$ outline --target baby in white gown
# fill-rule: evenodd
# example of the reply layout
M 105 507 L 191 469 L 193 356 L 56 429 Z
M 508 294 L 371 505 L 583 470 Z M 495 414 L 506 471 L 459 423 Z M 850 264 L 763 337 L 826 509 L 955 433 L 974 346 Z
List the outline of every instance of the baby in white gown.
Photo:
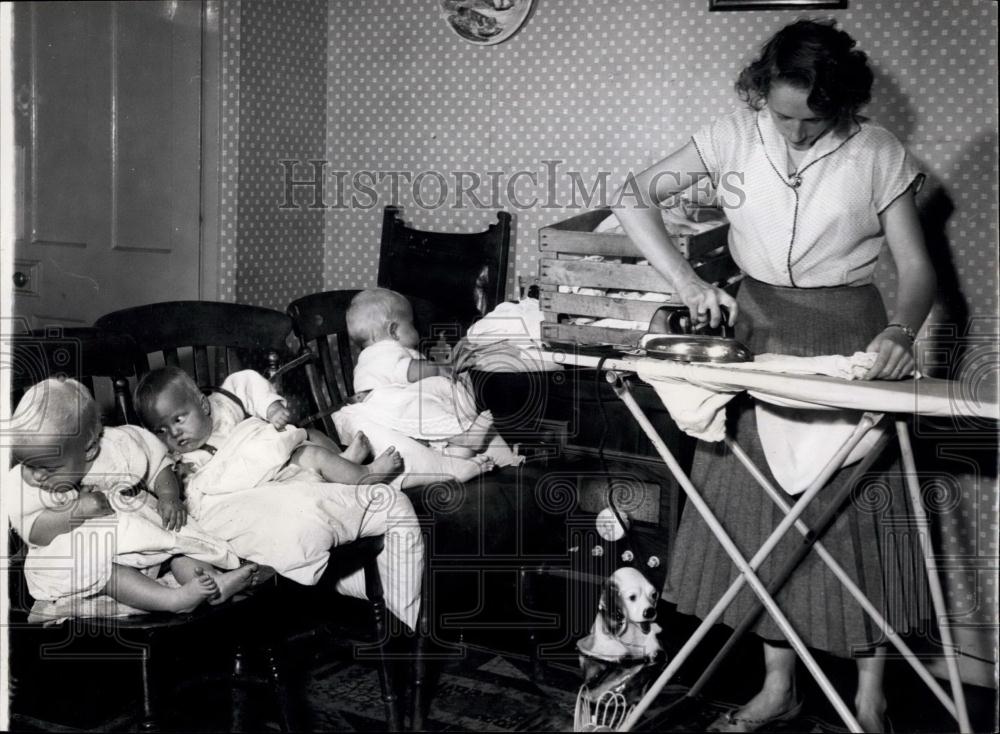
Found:
M 439 446 L 445 454 L 464 458 L 479 455 L 498 441 L 503 442 L 494 429 L 493 418 L 489 411 L 477 412 L 473 394 L 466 375 L 453 376 L 453 367 L 428 361 L 416 348 L 420 338 L 413 324 L 412 308 L 405 297 L 391 290 L 378 288 L 362 291 L 352 300 L 346 317 L 350 339 L 362 348 L 354 374 L 354 390 L 363 400 L 367 414 L 387 426 L 407 435 Z

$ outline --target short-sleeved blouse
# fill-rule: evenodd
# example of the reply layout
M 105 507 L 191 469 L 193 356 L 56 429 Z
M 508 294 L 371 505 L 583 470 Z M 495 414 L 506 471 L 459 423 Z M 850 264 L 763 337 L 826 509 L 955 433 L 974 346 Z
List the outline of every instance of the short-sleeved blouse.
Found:
M 922 177 L 906 150 L 892 133 L 867 119 L 857 118 L 846 131 L 829 131 L 808 150 L 795 171 L 788 169 L 786 144 L 766 108 L 758 111 L 745 108 L 717 118 L 693 135 L 693 142 L 716 187 L 717 197 L 731 223 L 729 242 L 733 258 L 744 273 L 763 282 L 779 286 L 820 287 L 869 284 L 886 238 L 878 216 Z

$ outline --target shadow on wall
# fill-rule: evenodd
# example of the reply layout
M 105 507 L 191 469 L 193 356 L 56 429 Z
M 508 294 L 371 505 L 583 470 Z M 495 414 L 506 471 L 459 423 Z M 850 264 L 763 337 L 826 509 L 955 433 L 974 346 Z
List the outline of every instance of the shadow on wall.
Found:
M 925 193 L 918 198 L 918 210 L 929 254 L 938 279 L 937 296 L 938 318 L 923 349 L 933 349 L 942 358 L 932 360 L 926 371 L 933 376 L 967 380 L 980 380 L 983 356 L 995 355 L 998 326 L 996 318 L 970 302 L 960 283 L 955 260 L 956 249 L 948 236 L 948 224 L 956 210 L 956 204 L 950 192 L 940 179 L 931 175 L 925 185 Z M 996 278 L 996 248 L 992 244 L 979 253 L 974 250 L 977 241 L 995 242 L 996 232 L 982 231 L 997 226 L 990 219 L 987 211 L 962 211 L 964 226 L 970 230 L 970 243 L 964 243 L 974 259 L 964 264 L 973 274 L 972 279 L 966 278 L 966 288 L 978 278 Z M 988 132 L 969 142 L 955 162 L 950 180 L 957 180 L 973 171 L 982 170 L 984 178 L 995 175 L 997 164 L 994 151 L 997 144 L 997 133 Z M 982 160 L 983 151 L 988 151 L 994 160 Z
M 900 87 L 894 77 L 872 63 L 874 79 L 871 102 L 865 110 L 866 114 L 891 132 L 907 147 L 916 124 L 916 112 L 908 96 Z

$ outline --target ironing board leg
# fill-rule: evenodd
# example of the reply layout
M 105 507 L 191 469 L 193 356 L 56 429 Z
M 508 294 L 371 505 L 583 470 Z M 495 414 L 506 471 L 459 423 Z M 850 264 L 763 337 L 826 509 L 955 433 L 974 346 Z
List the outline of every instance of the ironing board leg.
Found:
M 888 436 L 882 436 L 875 447 L 864 457 L 854 469 L 848 481 L 844 483 L 823 513 L 810 528 L 800 520 L 796 522 L 805 539 L 770 581 L 767 587 L 768 593 L 774 596 L 779 592 L 839 512 L 841 506 L 851 493 L 857 481 L 867 471 L 884 449 L 888 441 Z M 731 634 L 725 644 L 688 692 L 691 697 L 698 695 L 732 649 L 755 622 L 763 609 L 759 600 L 754 600 L 750 610 Z M 736 442 L 727 436 L 725 440 L 729 448 L 748 470 L 748 458 Z M 767 490 L 769 482 L 751 470 L 751 475 Z M 773 500 L 788 514 L 789 507 L 786 502 L 772 496 Z
M 904 420 L 896 421 L 896 430 L 900 446 L 904 473 L 918 530 L 918 536 L 923 556 L 934 611 L 938 621 L 952 693 L 957 711 L 957 719 L 961 732 L 966 733 L 972 731 L 959 672 L 956 655 L 957 649 L 953 642 L 945 599 L 933 558 L 929 533 L 930 527 L 923 507 L 912 447 L 910 442 L 908 425 Z
M 815 549 L 816 553 L 891 642 L 899 651 L 952 717 L 957 718 L 955 705 L 937 681 L 848 575 L 818 539 L 825 527 L 824 517 L 817 525 L 816 535 L 801 521 L 796 522 L 796 529 L 805 537 L 801 554 L 803 558 L 810 547 Z M 754 610 L 747 616 L 712 662 L 687 694 L 690 698 L 696 696 L 707 682 L 736 642 L 746 631 L 761 609 L 759 602 Z M 778 507 L 787 513 L 790 507 L 779 492 L 736 442 L 727 436 L 726 442 L 737 458 L 754 477 Z M 854 486 L 857 478 L 867 470 L 881 452 L 888 439 L 886 434 L 855 469 L 845 488 L 845 492 Z M 781 587 L 774 584 L 768 591 L 774 596 Z M 839 507 L 844 498 L 830 506 Z M 789 563 L 789 573 L 795 568 Z M 795 566 L 802 558 L 796 557 Z
M 636 402 L 624 382 L 618 381 L 614 386 L 615 392 L 624 403 L 652 443 L 691 502 L 742 574 L 737 578 L 629 715 L 619 731 L 630 730 L 680 666 L 735 597 L 745 581 L 750 585 L 849 729 L 854 732 L 861 732 L 860 726 L 802 641 L 754 572 L 784 534 L 798 518 L 811 500 L 866 432 L 882 418 L 880 414 L 865 413 L 851 437 L 830 461 L 814 484 L 806 491 L 786 518 L 782 521 L 749 562 L 744 558 L 679 465 L 671 452 Z

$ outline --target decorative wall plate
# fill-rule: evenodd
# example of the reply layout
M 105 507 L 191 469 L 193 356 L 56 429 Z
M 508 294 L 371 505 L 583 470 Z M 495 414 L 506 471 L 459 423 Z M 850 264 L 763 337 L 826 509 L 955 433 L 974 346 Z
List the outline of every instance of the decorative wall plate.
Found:
M 440 0 L 441 14 L 452 30 L 465 40 L 478 45 L 494 45 L 509 39 L 523 25 L 529 15 L 535 0 Z

